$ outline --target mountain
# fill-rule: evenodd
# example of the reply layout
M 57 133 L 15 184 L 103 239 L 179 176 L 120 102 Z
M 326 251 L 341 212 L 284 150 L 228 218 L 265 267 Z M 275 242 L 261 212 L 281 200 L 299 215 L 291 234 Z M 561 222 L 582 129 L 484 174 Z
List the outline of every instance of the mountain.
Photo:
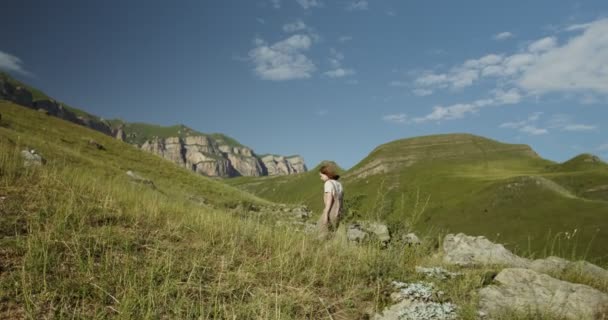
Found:
M 345 200 L 352 220 L 363 219 L 386 221 L 393 230 L 406 230 L 413 227 L 439 232 L 461 232 L 484 235 L 498 239 L 515 250 L 538 252 L 545 249 L 547 237 L 557 242 L 567 233 L 572 234 L 577 229 L 576 249 L 599 259 L 608 257 L 604 244 L 608 242 L 608 167 L 593 156 L 583 155 L 560 164 L 542 158 L 527 145 L 503 143 L 471 134 L 445 134 L 397 140 L 378 146 L 369 155 L 343 174 L 341 180 L 345 188 Z M 239 178 L 228 183 L 270 200 L 306 204 L 318 214 L 322 208 L 321 185 L 317 172 L 313 171 L 292 177 L 260 178 Z
M 129 123 L 118 119 L 106 120 L 83 111 L 66 105 L 51 98 L 41 91 L 15 80 L 5 73 L 0 73 L 0 99 L 6 100 L 95 130 L 111 136 L 145 150 L 205 176 L 219 177 L 285 175 L 305 172 L 307 168 L 302 157 L 298 155 L 287 157 L 275 155 L 257 156 L 253 150 L 241 144 L 237 140 L 219 133 L 207 134 L 196 131 L 184 125 L 165 126 L 143 123 Z

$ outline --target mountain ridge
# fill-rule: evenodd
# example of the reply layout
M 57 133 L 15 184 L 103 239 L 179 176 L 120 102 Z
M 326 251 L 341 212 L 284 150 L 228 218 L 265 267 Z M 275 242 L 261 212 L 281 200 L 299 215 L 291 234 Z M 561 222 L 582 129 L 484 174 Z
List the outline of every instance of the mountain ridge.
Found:
M 120 119 L 107 120 L 78 109 L 70 107 L 51 98 L 43 92 L 13 78 L 8 73 L 0 73 L 0 99 L 10 101 L 22 106 L 32 109 L 93 129 L 150 152 L 205 176 L 220 177 L 282 175 L 305 172 L 307 168 L 303 158 L 299 155 L 264 157 L 259 156 L 251 149 L 243 145 L 233 138 L 221 133 L 214 133 L 206 134 L 190 128 L 182 124 L 167 126 L 137 122 L 128 123 Z M 195 148 L 185 142 L 190 137 L 196 137 L 210 147 Z

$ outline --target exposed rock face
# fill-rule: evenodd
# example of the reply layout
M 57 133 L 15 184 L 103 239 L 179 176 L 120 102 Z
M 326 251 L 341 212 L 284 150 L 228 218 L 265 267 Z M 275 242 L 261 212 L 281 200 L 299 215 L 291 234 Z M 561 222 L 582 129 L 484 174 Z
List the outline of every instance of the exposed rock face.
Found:
M 481 312 L 491 317 L 507 310 L 513 311 L 546 313 L 550 315 L 572 319 L 602 319 L 608 315 L 608 295 L 598 290 L 585 285 L 571 283 L 555 279 L 549 276 L 531 270 L 519 268 L 509 268 L 501 271 L 495 279 L 501 286 L 490 286 L 483 288 L 479 291 Z
M 461 266 L 487 265 L 496 264 L 519 267 L 523 267 L 529 264 L 528 260 L 515 255 L 505 248 L 500 244 L 494 244 L 483 236 L 475 237 L 460 233 L 456 235 L 449 234 L 444 238 L 443 249 L 445 253 L 444 258 L 444 262 L 448 264 L 453 264 Z
M 206 176 L 214 177 L 259 176 L 269 175 L 272 169 L 273 175 L 299 173 L 306 169 L 301 157 L 283 158 L 280 169 L 274 166 L 270 170 L 251 149 L 243 146 L 232 146 L 218 143 L 213 137 L 199 135 L 197 136 L 188 136 L 184 138 L 175 137 L 165 138 L 155 138 L 144 142 L 141 149 L 158 155 L 179 165 Z
M 0 78 L 0 99 L 2 99 L 14 102 L 17 104 L 21 105 L 32 108 L 33 101 L 32 94 L 27 89 L 20 86 L 16 86 L 10 83 L 1 77 Z
M 287 157 L 275 155 L 266 155 L 261 158 L 261 160 L 266 168 L 269 176 L 280 175 L 284 175 L 300 173 L 307 171 L 304 161 L 300 156 Z

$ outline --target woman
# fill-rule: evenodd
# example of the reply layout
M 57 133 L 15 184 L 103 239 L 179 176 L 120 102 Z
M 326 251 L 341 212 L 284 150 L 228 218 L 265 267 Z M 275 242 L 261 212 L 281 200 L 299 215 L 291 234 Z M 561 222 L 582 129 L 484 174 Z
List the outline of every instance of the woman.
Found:
M 323 197 L 325 206 L 319 222 L 319 227 L 322 235 L 326 235 L 330 231 L 336 231 L 338 227 L 341 216 L 341 213 L 343 201 L 343 188 L 341 183 L 337 181 L 340 176 L 336 173 L 335 166 L 327 164 L 320 167 L 319 173 L 321 180 L 324 181 L 324 197 Z

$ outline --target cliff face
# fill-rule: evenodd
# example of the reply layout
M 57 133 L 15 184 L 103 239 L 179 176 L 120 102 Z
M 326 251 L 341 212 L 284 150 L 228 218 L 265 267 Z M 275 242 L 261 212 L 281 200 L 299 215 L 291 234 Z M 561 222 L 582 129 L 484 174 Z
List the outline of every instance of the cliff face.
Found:
M 300 173 L 308 171 L 302 157 L 296 156 L 287 157 L 275 155 L 266 155 L 260 158 L 266 168 L 269 176 L 293 174 Z
M 277 175 L 285 175 L 306 172 L 304 161 L 300 156 L 287 157 L 272 155 L 268 155 L 260 158 L 249 148 L 241 146 L 231 146 L 220 142 L 208 136 L 190 136 L 184 137 L 155 138 L 145 141 L 141 148 L 146 151 L 151 152 L 177 164 L 204 175 L 214 177 L 256 176 Z

